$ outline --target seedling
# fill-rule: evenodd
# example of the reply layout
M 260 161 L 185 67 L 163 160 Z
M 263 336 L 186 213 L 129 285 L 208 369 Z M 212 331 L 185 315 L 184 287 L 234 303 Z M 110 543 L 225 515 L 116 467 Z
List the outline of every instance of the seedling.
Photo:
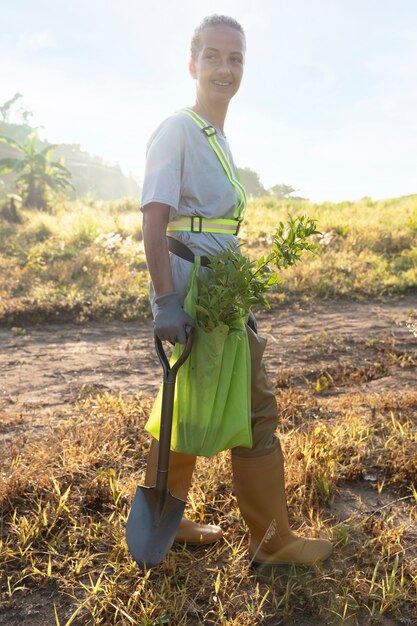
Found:
M 201 328 L 209 332 L 221 324 L 225 324 L 230 327 L 241 324 L 241 319 L 247 319 L 252 305 L 269 305 L 265 295 L 273 286 L 281 282 L 280 271 L 300 261 L 303 251 L 314 251 L 318 245 L 311 243 L 310 238 L 318 233 L 315 221 L 304 216 L 294 218 L 289 215 L 287 224 L 280 222 L 274 234 L 272 251 L 266 256 L 254 261 L 241 254 L 239 248 L 222 251 L 213 257 L 209 268 L 200 284 L 197 306 L 197 321 Z

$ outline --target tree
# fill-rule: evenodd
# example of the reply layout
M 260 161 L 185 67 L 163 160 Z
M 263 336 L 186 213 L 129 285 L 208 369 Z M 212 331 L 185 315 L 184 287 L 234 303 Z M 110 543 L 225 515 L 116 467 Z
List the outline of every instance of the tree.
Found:
M 279 199 L 284 199 L 289 197 L 289 195 L 296 191 L 292 186 L 283 184 L 277 184 L 272 187 L 271 187 L 269 191 L 270 191 L 271 195 Z
M 303 200 L 307 199 L 297 196 L 290 196 L 297 190 L 289 185 L 281 184 L 277 184 L 269 189 L 269 193 L 273 196 L 279 199 Z
M 38 134 L 35 130 L 27 138 L 24 144 L 19 143 L 10 137 L 0 136 L 0 142 L 6 143 L 21 154 L 22 158 L 8 157 L 0 159 L 0 174 L 12 172 L 20 174 L 16 181 L 16 189 L 21 193 L 24 207 L 32 207 L 47 210 L 50 191 L 58 195 L 74 188 L 70 181 L 72 174 L 62 163 L 61 159 L 57 161 L 51 160 L 56 145 L 49 144 L 38 153 L 36 146 Z
M 4 122 L 8 123 L 9 121 L 10 110 L 13 104 L 19 99 L 23 97 L 22 94 L 21 94 L 17 92 L 11 99 L 7 101 L 2 105 L 0 107 L 0 113 L 2 114 Z
M 0 106 L 0 112 L 3 118 L 3 122 L 8 123 L 10 122 L 10 118 L 11 108 L 15 103 L 15 102 L 23 97 L 22 93 L 17 92 L 13 97 Z M 28 125 L 29 121 L 29 118 L 33 116 L 33 114 L 23 103 L 16 112 L 20 117 L 24 125 Z
M 268 191 L 264 188 L 260 180 L 259 174 L 253 170 L 247 167 L 243 168 L 238 168 L 238 172 L 240 177 L 240 180 L 246 191 L 248 196 L 253 196 L 257 197 L 262 196 L 269 195 Z

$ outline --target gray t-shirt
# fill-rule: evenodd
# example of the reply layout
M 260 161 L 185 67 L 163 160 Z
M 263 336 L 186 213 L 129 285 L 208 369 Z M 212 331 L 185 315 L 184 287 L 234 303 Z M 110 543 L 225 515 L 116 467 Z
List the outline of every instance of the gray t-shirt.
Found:
M 170 219 L 179 216 L 199 216 L 209 218 L 232 218 L 240 199 L 239 194 L 230 182 L 221 164 L 204 134 L 192 119 L 180 111 L 167 118 L 156 130 L 148 142 L 141 206 L 142 212 L 151 201 L 170 205 Z M 181 232 L 169 233 L 184 243 L 197 255 L 209 256 L 238 244 L 238 238 L 231 234 Z M 173 278 L 176 290 L 184 296 L 192 264 L 170 253 Z M 226 137 L 216 128 L 218 140 L 227 155 L 236 176 L 237 173 Z M 151 302 L 154 294 L 151 287 Z

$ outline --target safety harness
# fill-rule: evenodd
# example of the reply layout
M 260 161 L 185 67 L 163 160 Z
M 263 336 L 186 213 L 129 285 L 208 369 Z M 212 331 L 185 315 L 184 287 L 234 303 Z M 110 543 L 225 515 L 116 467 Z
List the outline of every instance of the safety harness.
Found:
M 167 227 L 167 232 L 184 231 L 198 233 L 216 233 L 220 234 L 224 233 L 237 235 L 242 221 L 246 207 L 247 199 L 245 190 L 243 186 L 235 176 L 232 166 L 224 150 L 217 139 L 217 133 L 216 129 L 190 108 L 184 108 L 179 111 L 191 118 L 204 134 L 220 162 L 231 184 L 239 192 L 239 201 L 234 213 L 234 219 L 205 218 L 198 216 L 179 216 L 170 221 Z

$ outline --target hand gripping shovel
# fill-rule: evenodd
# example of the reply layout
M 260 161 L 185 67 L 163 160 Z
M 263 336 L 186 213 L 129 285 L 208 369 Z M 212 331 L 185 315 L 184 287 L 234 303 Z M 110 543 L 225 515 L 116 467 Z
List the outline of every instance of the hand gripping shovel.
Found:
M 126 530 L 126 539 L 129 550 L 134 559 L 142 569 L 152 567 L 160 563 L 172 545 L 185 508 L 186 502 L 173 496 L 168 490 L 168 473 L 175 385 L 177 371 L 186 360 L 191 350 L 194 330 L 190 329 L 186 345 L 181 355 L 171 368 L 159 338 L 155 334 L 155 347 L 164 372 L 159 448 L 156 483 L 155 487 L 138 486 L 127 521 Z

